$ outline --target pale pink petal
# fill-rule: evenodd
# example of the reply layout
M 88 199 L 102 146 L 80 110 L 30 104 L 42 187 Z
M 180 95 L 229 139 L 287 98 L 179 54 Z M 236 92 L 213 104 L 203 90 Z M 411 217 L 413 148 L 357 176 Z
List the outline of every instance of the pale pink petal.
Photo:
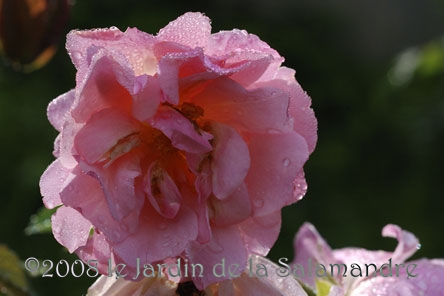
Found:
M 418 250 L 419 240 L 411 233 L 402 229 L 398 226 L 393 224 L 388 224 L 383 228 L 382 233 L 382 237 L 390 237 L 394 238 L 398 240 L 398 244 L 396 248 L 391 257 L 394 262 L 402 262 L 410 257 Z
M 195 240 L 197 235 L 197 220 L 195 212 L 183 206 L 174 219 L 168 219 L 161 216 L 153 209 L 146 205 L 140 218 L 138 228 L 133 234 L 120 243 L 114 244 L 114 253 L 127 263 L 129 267 L 135 267 L 137 258 L 140 258 L 140 262 L 155 262 L 169 257 L 173 257 L 183 252 L 190 242 Z
M 291 125 L 289 125 L 289 119 L 287 112 L 289 101 L 288 93 L 282 91 L 276 88 L 262 88 L 249 91 L 245 89 L 240 85 L 229 79 L 220 78 L 209 83 L 202 92 L 190 97 L 190 102 L 202 107 L 205 111 L 205 118 L 218 122 L 226 124 L 241 132 L 245 130 L 251 132 L 282 132 L 291 130 Z
M 47 115 L 50 122 L 54 127 L 57 131 L 61 131 L 66 120 L 66 116 L 70 116 L 69 113 L 75 99 L 75 90 L 71 90 L 66 93 L 61 95 L 52 101 L 48 106 L 47 111 Z
M 308 157 L 308 151 L 305 140 L 296 133 L 281 134 L 277 133 L 275 134 L 255 134 L 250 136 L 249 143 L 251 163 L 249 172 L 245 180 L 247 185 L 250 196 L 253 202 L 255 215 L 262 215 L 270 213 L 282 208 L 282 207 L 298 201 L 301 197 L 298 193 L 293 182 L 298 173 L 299 173 Z
M 213 197 L 209 200 L 210 208 L 214 211 L 211 220 L 214 225 L 219 226 L 224 226 L 236 224 L 241 222 L 251 216 L 252 209 L 247 189 L 244 183 L 237 188 L 230 196 L 222 200 Z
M 249 262 L 249 268 L 251 268 L 248 273 L 248 276 L 245 275 L 239 278 L 234 279 L 233 283 L 241 293 L 237 295 L 249 295 L 253 296 L 260 295 L 266 296 L 277 295 L 285 296 L 289 295 L 300 296 L 306 296 L 307 294 L 298 282 L 294 277 L 280 277 L 278 271 L 281 267 L 263 257 L 255 255 L 250 255 L 251 262 Z M 263 276 L 264 269 L 259 269 L 264 267 L 267 272 L 267 276 Z M 251 271 L 253 276 L 249 275 Z
M 129 28 L 124 33 L 116 28 L 102 29 L 80 31 L 74 30 L 68 34 L 66 47 L 74 64 L 78 70 L 78 82 L 83 81 L 85 73 L 90 65 L 92 59 L 90 51 L 91 47 L 104 48 L 111 53 L 123 55 L 129 62 L 137 75 L 142 74 L 152 74 L 156 72 L 157 62 L 151 50 L 155 38 L 151 35 L 133 28 Z
M 102 50 L 95 55 L 84 82 L 77 86 L 77 99 L 72 111 L 72 117 L 79 123 L 87 121 L 92 114 L 106 108 L 113 107 L 117 108 L 124 113 L 131 113 L 132 109 L 132 100 L 131 96 L 133 91 L 139 89 L 134 85 L 136 84 L 133 70 L 125 59 L 107 55 L 107 53 Z
M 295 70 L 283 67 L 277 71 L 276 80 L 265 84 L 283 89 L 287 89 L 290 94 L 289 114 L 294 122 L 294 130 L 304 137 L 306 139 L 310 154 L 314 150 L 317 140 L 317 121 L 315 117 L 313 109 L 311 107 L 311 99 L 295 79 Z
M 68 178 L 69 185 L 60 193 L 62 201 L 65 205 L 75 209 L 78 211 L 93 224 L 95 228 L 105 235 L 111 242 L 120 242 L 137 229 L 138 221 L 138 211 L 120 221 L 115 220 L 111 214 L 105 196 L 98 180 L 91 176 L 82 173 L 77 166 Z
M 177 284 L 168 280 L 163 276 L 149 277 L 137 282 L 130 281 L 123 278 L 116 279 L 115 277 L 110 277 L 103 275 L 97 279 L 94 283 L 88 290 L 87 296 L 118 296 L 122 295 L 131 296 L 176 296 Z
M 74 252 L 76 250 L 80 247 L 85 245 L 87 241 L 92 224 L 86 219 L 77 211 L 73 209 L 68 207 L 63 206 L 58 208 L 56 212 L 51 219 L 52 227 L 52 231 L 56 240 L 61 244 L 67 248 L 70 253 Z
M 39 185 L 41 194 L 43 197 L 43 202 L 47 208 L 52 209 L 62 204 L 60 197 L 60 192 L 63 190 L 65 182 L 71 170 L 64 167 L 59 159 L 57 159 L 47 168 L 41 177 Z
M 231 53 L 244 52 L 255 52 L 262 53 L 270 55 L 275 59 L 279 59 L 283 61 L 282 57 L 273 49 L 266 43 L 259 39 L 259 37 L 253 34 L 249 34 L 244 30 L 239 30 L 235 29 L 231 31 L 222 31 L 211 35 L 211 37 L 208 42 L 208 45 L 206 49 L 207 54 L 211 55 L 220 56 L 224 56 Z
M 129 151 L 139 143 L 131 140 L 131 135 L 137 134 L 141 127 L 130 117 L 115 109 L 109 108 L 100 111 L 94 114 L 88 121 L 83 128 L 79 130 L 75 139 L 75 147 L 81 158 L 87 162 L 92 164 L 100 160 L 113 160 L 122 154 Z
M 212 123 L 212 132 L 214 136 L 212 158 L 211 162 L 212 176 L 212 190 L 215 196 L 220 199 L 224 199 L 233 193 L 243 182 L 250 167 L 250 158 L 247 144 L 245 142 L 236 130 L 227 125 L 216 123 Z
M 255 217 L 251 217 L 239 224 L 239 228 L 241 232 L 243 238 L 246 243 L 246 246 L 249 253 L 259 254 L 263 256 L 267 255 L 271 247 L 273 246 L 277 239 L 281 229 L 281 214 L 280 210 L 263 216 Z
M 431 260 L 425 259 L 421 259 L 416 261 L 406 262 L 403 266 L 399 266 L 399 272 L 397 275 L 394 267 L 392 277 L 384 277 L 380 276 L 368 279 L 360 283 L 358 287 L 351 292 L 351 296 L 365 295 L 372 296 L 406 296 L 429 295 L 442 295 L 444 288 L 444 283 L 442 279 L 444 276 L 444 260 L 440 259 L 435 259 Z
M 202 265 L 204 271 L 206 271 L 203 277 L 195 277 L 193 281 L 198 289 L 202 289 L 211 284 L 230 278 L 228 273 L 223 274 L 223 265 L 225 265 L 225 271 L 231 265 L 235 268 L 234 264 L 237 264 L 238 273 L 240 273 L 246 268 L 248 256 L 241 236 L 238 229 L 232 226 L 227 227 L 212 227 L 212 238 L 209 243 L 202 245 L 196 242 L 192 242 L 186 252 L 187 256 L 190 258 L 190 262 L 197 264 L 198 263 Z
M 84 172 L 91 175 L 96 178 L 99 182 L 105 195 L 111 214 L 116 221 L 121 221 L 130 214 L 137 215 L 141 209 L 144 201 L 144 198 L 140 191 L 138 193 L 135 187 L 136 178 L 141 175 L 140 159 L 137 153 L 128 153 L 123 155 L 106 167 L 98 166 L 92 166 L 82 162 L 80 166 Z
M 152 163 L 149 168 L 145 177 L 145 182 L 146 184 L 144 190 L 150 203 L 159 214 L 166 218 L 174 218 L 177 214 L 180 208 L 182 198 L 181 194 L 174 181 L 169 174 L 155 163 Z
M 100 233 L 94 232 L 94 234 L 88 238 L 86 245 L 80 247 L 76 250 L 76 254 L 90 267 L 96 267 L 99 272 L 103 274 L 108 273 L 109 264 L 112 260 L 112 256 L 111 247 L 106 239 L 105 235 Z M 94 275 L 95 271 L 91 268 L 91 275 Z
M 204 161 L 201 168 L 201 172 L 197 175 L 195 183 L 195 187 L 198 195 L 198 199 L 193 199 L 194 201 L 193 206 L 196 210 L 198 218 L 198 234 L 197 241 L 202 244 L 210 241 L 212 235 L 211 231 L 211 227 L 209 219 L 209 214 L 207 202 L 208 199 L 211 194 L 211 177 L 210 166 L 209 161 Z M 187 155 L 190 156 L 190 154 Z
M 196 13 L 188 12 L 168 24 L 167 26 L 160 30 L 157 36 L 158 40 L 165 41 L 171 41 L 182 44 L 186 45 L 192 48 L 197 47 L 205 47 L 210 36 L 211 32 L 211 27 L 209 18 L 200 13 Z
M 178 149 L 193 153 L 206 153 L 212 150 L 212 146 L 208 141 L 212 139 L 212 135 L 203 131 L 198 132 L 190 121 L 178 112 L 168 107 L 160 108 L 159 109 L 155 117 L 150 120 L 151 126 L 162 131 L 171 141 L 172 145 Z
M 136 78 L 136 82 L 134 86 L 136 88 L 134 91 L 132 112 L 135 118 L 141 121 L 146 121 L 152 117 L 156 112 L 159 104 L 161 100 L 161 93 L 160 88 L 158 84 L 158 80 L 150 76 L 143 75 Z
M 297 274 L 298 278 L 311 288 L 316 289 L 315 281 L 318 277 L 315 275 L 316 269 L 316 264 L 320 263 L 325 266 L 329 266 L 329 264 L 342 264 L 342 262 L 335 257 L 331 248 L 321 236 L 312 224 L 306 222 L 301 226 L 296 235 L 294 241 L 295 258 L 290 266 L 296 264 L 300 264 L 305 275 Z M 336 276 L 336 280 L 341 284 L 341 277 Z M 312 270 L 312 275 L 309 274 L 308 270 Z

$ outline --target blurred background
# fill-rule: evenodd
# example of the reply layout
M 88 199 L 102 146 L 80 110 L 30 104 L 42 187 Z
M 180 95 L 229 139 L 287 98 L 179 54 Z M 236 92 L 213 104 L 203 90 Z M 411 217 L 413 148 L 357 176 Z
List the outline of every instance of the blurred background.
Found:
M 50 22 L 56 30 L 39 30 L 38 24 L 31 26 L 36 36 L 41 36 L 47 42 L 42 46 L 27 40 L 14 44 L 6 37 L 11 28 L 21 26 L 5 7 L 9 1 L 0 0 L 0 30 L 3 44 L 4 60 L 0 67 L 0 189 L 0 244 L 6 245 L 22 261 L 29 257 L 56 261 L 64 259 L 71 263 L 76 259 L 61 248 L 50 233 L 32 234 L 32 229 L 25 233 L 31 217 L 43 206 L 38 185 L 40 176 L 53 159 L 52 150 L 56 132 L 46 119 L 46 106 L 52 99 L 74 87 L 75 71 L 64 48 L 64 37 L 69 30 L 116 26 L 123 30 L 130 26 L 154 34 L 172 20 L 187 11 L 201 11 L 212 19 L 213 32 L 235 28 L 244 29 L 257 35 L 286 58 L 284 65 L 296 69 L 296 78 L 312 99 L 312 104 L 319 122 L 319 138 L 317 147 L 305 167 L 309 190 L 302 201 L 283 210 L 283 226 L 280 238 L 270 254 L 271 259 L 293 258 L 293 237 L 305 220 L 313 223 L 334 249 L 349 246 L 393 250 L 396 245 L 394 240 L 380 237 L 383 225 L 394 223 L 414 233 L 420 240 L 422 247 L 414 257 L 444 257 L 443 221 L 444 201 L 444 1 L 393 0 L 389 1 L 360 0 L 274 0 L 160 1 L 117 0 L 70 1 L 68 13 L 60 7 L 42 20 L 46 27 Z M 34 295 L 82 295 L 93 280 L 87 277 L 45 278 L 27 276 L 29 290 Z M 0 283 L 8 282 L 9 295 L 21 295 L 15 280 L 5 275 L 4 263 L 0 263 Z M 54 43 L 59 49 L 52 59 L 42 66 L 54 52 Z M 13 255 L 2 252 L 0 247 L 0 259 Z M 22 49 L 26 49 L 24 53 L 13 56 Z

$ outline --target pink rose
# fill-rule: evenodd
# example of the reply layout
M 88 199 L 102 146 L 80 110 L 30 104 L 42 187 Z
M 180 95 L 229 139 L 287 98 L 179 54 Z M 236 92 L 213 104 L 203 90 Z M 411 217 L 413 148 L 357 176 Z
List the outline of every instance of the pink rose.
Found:
M 100 271 L 104 273 L 109 258 L 126 265 L 130 273 L 134 276 L 138 258 L 143 263 L 161 262 L 180 257 L 204 266 L 207 271 L 224 258 L 227 264 L 238 263 L 245 267 L 249 253 L 265 255 L 276 240 L 280 229 L 280 211 L 282 207 L 298 201 L 307 191 L 302 167 L 315 146 L 317 123 L 310 105 L 311 101 L 295 80 L 293 70 L 280 66 L 284 59 L 256 36 L 240 30 L 227 31 L 211 34 L 210 19 L 199 13 L 188 13 L 170 23 L 155 36 L 133 29 L 122 32 L 115 28 L 70 32 L 67 38 L 67 50 L 77 70 L 76 88 L 56 98 L 48 107 L 48 119 L 60 133 L 55 142 L 55 160 L 43 174 L 40 184 L 44 204 L 49 208 L 60 207 L 51 219 L 55 238 L 71 252 L 75 252 L 84 260 L 97 259 Z M 201 288 L 222 280 L 209 273 L 202 278 L 194 278 L 196 285 Z
M 398 244 L 394 252 L 380 251 L 372 251 L 364 249 L 351 247 L 342 249 L 332 250 L 311 224 L 305 223 L 298 232 L 294 240 L 295 254 L 294 262 L 288 265 L 293 274 L 306 285 L 319 294 L 318 287 L 330 287 L 329 292 L 321 295 L 338 296 L 348 295 L 353 296 L 367 295 L 372 296 L 406 296 L 429 295 L 443 295 L 444 285 L 442 278 L 444 274 L 444 259 L 422 259 L 406 262 L 404 261 L 415 253 L 419 247 L 418 239 L 411 233 L 401 229 L 399 226 L 390 224 L 383 228 L 382 235 L 386 237 L 393 237 L 398 240 Z M 310 268 L 312 272 L 311 276 L 307 275 Z M 306 275 L 301 277 L 303 269 Z M 325 273 L 322 266 L 325 266 Z
M 247 295 L 262 296 L 309 296 L 294 277 L 282 277 L 277 274 L 280 267 L 264 257 L 253 255 L 249 258 L 249 266 L 242 273 L 236 274 L 238 276 L 208 286 L 202 295 L 233 296 L 243 296 Z M 197 295 L 196 287 L 190 286 L 191 282 L 179 284 L 170 280 L 163 274 L 158 274 L 154 277 L 148 277 L 138 282 L 127 281 L 122 278 L 118 279 L 102 275 L 88 290 L 88 296 L 122 295 L 145 296 L 156 296 Z

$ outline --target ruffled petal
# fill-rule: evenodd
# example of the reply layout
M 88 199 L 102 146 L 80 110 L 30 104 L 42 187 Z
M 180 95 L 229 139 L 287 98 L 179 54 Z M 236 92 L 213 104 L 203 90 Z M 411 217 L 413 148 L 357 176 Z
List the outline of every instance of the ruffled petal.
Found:
M 196 47 L 200 47 L 204 48 L 206 45 L 211 33 L 211 26 L 209 18 L 200 13 L 188 12 L 171 22 L 165 27 L 158 32 L 157 37 L 159 41 L 170 41 L 185 45 L 186 45 L 192 48 Z

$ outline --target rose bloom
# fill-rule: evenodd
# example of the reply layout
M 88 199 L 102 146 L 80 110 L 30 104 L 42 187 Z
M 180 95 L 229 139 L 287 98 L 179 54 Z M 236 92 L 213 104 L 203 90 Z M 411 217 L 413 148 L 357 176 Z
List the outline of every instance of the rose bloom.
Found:
M 98 269 L 105 274 L 110 257 L 114 263 L 123 263 L 134 276 L 138 258 L 142 264 L 185 258 L 191 263 L 202 264 L 206 272 L 204 278 L 194 278 L 196 286 L 202 288 L 225 278 L 216 278 L 210 271 L 223 257 L 228 265 L 236 263 L 246 267 L 248 254 L 265 255 L 276 240 L 280 229 L 282 207 L 298 201 L 307 191 L 302 167 L 315 146 L 317 123 L 310 105 L 311 100 L 295 80 L 293 70 L 282 66 L 283 57 L 256 36 L 240 30 L 227 31 L 211 34 L 210 19 L 199 13 L 186 13 L 165 27 L 155 36 L 133 29 L 122 32 L 116 28 L 69 32 L 67 39 L 67 50 L 77 70 L 75 88 L 52 101 L 48 108 L 48 117 L 52 125 L 60 132 L 55 142 L 54 154 L 57 158 L 45 171 L 40 182 L 44 205 L 49 208 L 59 207 L 51 219 L 54 237 L 71 252 L 75 252 L 84 260 L 98 260 Z
M 404 261 L 415 253 L 420 247 L 418 240 L 412 233 L 402 230 L 399 226 L 391 224 L 387 225 L 383 228 L 382 235 L 386 237 L 393 237 L 398 240 L 398 244 L 394 252 L 382 251 L 373 251 L 354 247 L 332 250 L 311 224 L 305 223 L 298 232 L 294 240 L 295 254 L 294 262 L 289 265 L 292 273 L 308 287 L 312 289 L 316 295 L 335 296 L 409 296 L 432 295 L 443 295 L 444 285 L 442 278 L 444 274 L 444 259 L 422 259 L 406 262 Z M 335 264 L 345 264 L 347 270 L 344 275 L 344 265 L 340 265 L 340 273 L 337 266 L 333 267 L 334 277 L 330 267 Z M 325 265 L 326 275 L 319 265 Z M 307 274 L 311 264 L 312 276 Z M 376 275 L 374 275 L 374 267 L 369 264 L 374 264 L 376 268 Z M 303 268 L 306 276 L 300 276 Z M 369 265 L 368 272 L 365 264 Z
M 221 282 L 209 285 L 204 291 L 197 291 L 195 287 L 190 286 L 191 282 L 179 284 L 170 280 L 162 273 L 154 277 L 146 278 L 138 282 L 127 281 L 122 278 L 117 279 L 103 275 L 88 289 L 87 296 L 110 296 L 114 295 L 153 296 L 201 295 L 212 296 L 285 296 L 309 296 L 294 277 L 282 277 L 278 275 L 280 267 L 264 257 L 252 255 L 249 260 L 251 266 L 234 278 L 225 280 Z

